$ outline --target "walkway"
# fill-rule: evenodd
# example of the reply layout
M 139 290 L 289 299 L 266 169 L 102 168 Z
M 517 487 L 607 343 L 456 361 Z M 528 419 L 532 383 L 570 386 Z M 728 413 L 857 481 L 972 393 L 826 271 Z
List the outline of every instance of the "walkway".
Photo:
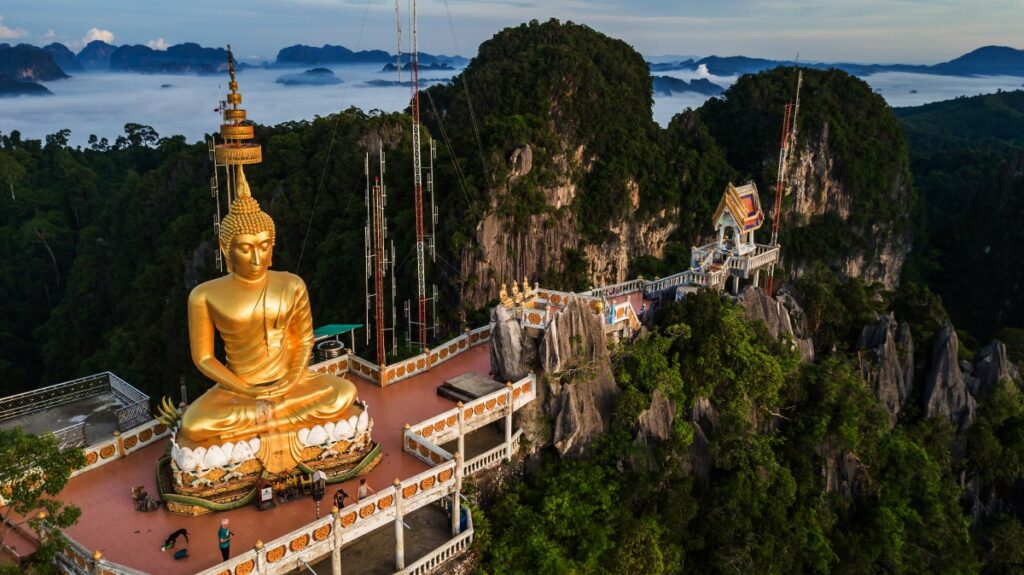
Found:
M 144 485 L 150 494 L 156 494 L 155 476 L 157 459 L 165 452 L 166 442 L 161 441 L 118 460 L 73 478 L 60 497 L 80 507 L 83 513 L 77 525 L 67 530 L 67 534 L 87 548 L 101 550 L 107 560 L 156 575 L 184 575 L 208 568 L 221 560 L 216 545 L 216 531 L 222 518 L 231 518 L 231 529 L 237 533 L 231 550 L 237 552 L 251 549 L 257 540 L 270 541 L 315 519 L 313 500 L 307 498 L 284 504 L 262 513 L 251 506 L 225 513 L 191 517 L 172 514 L 162 509 L 151 513 L 135 512 L 129 496 L 131 486 Z M 407 478 L 428 468 L 425 464 L 402 451 L 401 438 L 404 424 L 421 421 L 453 407 L 454 403 L 436 395 L 436 389 L 444 380 L 469 371 L 487 374 L 490 370 L 488 345 L 479 345 L 428 371 L 382 389 L 367 381 L 353 377 L 361 399 L 368 401 L 370 414 L 374 419 L 374 437 L 382 446 L 383 460 L 366 478 L 372 488 L 389 486 L 395 478 Z M 190 558 L 178 562 L 159 549 L 168 533 L 183 527 L 191 532 Z M 357 478 L 341 485 L 348 494 L 355 494 L 358 482 Z M 331 505 L 326 498 L 320 512 L 328 513 Z M 336 485 L 329 488 L 329 496 L 337 489 Z M 410 545 L 414 534 L 410 534 L 406 544 Z

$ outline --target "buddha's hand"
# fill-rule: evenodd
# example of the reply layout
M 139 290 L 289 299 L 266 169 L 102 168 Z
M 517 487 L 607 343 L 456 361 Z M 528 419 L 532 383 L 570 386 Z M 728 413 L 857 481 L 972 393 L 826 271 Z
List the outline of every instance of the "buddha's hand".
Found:
M 260 397 L 265 398 L 277 398 L 286 395 L 294 386 L 297 380 L 292 375 L 290 371 L 286 376 L 275 382 L 271 385 L 264 388 L 261 391 Z

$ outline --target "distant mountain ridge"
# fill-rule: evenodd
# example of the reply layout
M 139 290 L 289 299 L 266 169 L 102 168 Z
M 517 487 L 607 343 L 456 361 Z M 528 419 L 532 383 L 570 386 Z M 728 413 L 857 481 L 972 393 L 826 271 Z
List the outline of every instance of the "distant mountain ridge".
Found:
M 228 65 L 227 51 L 222 48 L 206 48 L 194 43 L 184 43 L 168 47 L 166 50 L 155 50 L 145 45 L 125 45 L 117 48 L 110 54 L 109 69 L 116 71 L 130 71 L 148 73 L 213 73 L 226 70 Z
M 907 72 L 923 74 L 966 76 L 1001 75 L 1024 77 L 1024 50 L 1002 46 L 984 46 L 947 62 L 930 65 L 833 63 L 813 62 L 799 62 L 788 60 L 774 60 L 741 56 L 710 56 L 699 59 L 686 59 L 673 62 L 647 63 L 652 72 L 659 72 L 683 70 L 696 70 L 702 66 L 706 66 L 708 73 L 719 76 L 733 76 L 764 71 L 782 66 L 796 66 L 818 69 L 838 69 L 859 76 L 882 72 Z
M 326 44 L 321 47 L 317 47 L 299 44 L 283 48 L 278 52 L 274 66 L 298 66 L 343 63 L 377 63 L 397 65 L 398 57 L 383 50 L 367 50 L 355 52 L 343 46 Z M 444 64 L 455 67 L 460 67 L 468 64 L 468 59 L 461 56 L 436 55 L 420 52 L 419 59 L 421 66 L 432 66 Z M 409 54 L 402 54 L 403 65 L 407 65 L 409 58 Z

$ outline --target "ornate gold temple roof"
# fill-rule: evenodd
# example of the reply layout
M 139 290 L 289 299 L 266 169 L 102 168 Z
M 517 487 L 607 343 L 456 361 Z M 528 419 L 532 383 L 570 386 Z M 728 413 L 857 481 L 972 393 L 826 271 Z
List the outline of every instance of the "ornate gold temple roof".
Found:
M 764 217 L 756 187 L 752 181 L 737 188 L 732 183 L 728 184 L 713 217 L 713 221 L 716 226 L 727 208 L 733 217 L 739 224 L 743 232 L 753 231 L 761 227 Z
M 238 85 L 235 75 L 235 63 L 231 49 L 228 44 L 229 86 L 230 91 L 227 95 L 226 104 L 222 109 L 223 121 L 220 127 L 220 134 L 225 142 L 216 146 L 216 160 L 218 164 L 227 165 L 239 165 L 256 164 L 262 161 L 261 146 L 253 141 L 254 131 L 252 124 L 246 122 L 247 118 L 246 111 L 238 106 L 242 103 L 242 96 L 238 89 Z

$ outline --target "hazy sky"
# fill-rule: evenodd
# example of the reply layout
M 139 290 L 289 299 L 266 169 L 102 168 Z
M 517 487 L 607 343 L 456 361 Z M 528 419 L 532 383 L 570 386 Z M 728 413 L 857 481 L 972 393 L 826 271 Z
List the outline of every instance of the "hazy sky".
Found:
M 420 0 L 420 48 L 425 52 L 473 55 L 477 45 L 501 28 L 534 19 L 572 20 L 627 41 L 647 56 L 666 54 L 759 56 L 820 61 L 931 63 L 947 60 L 988 43 L 1024 47 L 1024 0 L 807 0 Z M 298 43 L 317 45 L 332 43 L 360 49 L 396 50 L 394 0 L 249 0 L 245 2 L 198 0 L 3 0 L 0 4 L 0 42 L 45 44 L 56 39 L 76 49 L 89 39 L 113 40 L 116 44 L 148 44 L 158 47 L 192 40 L 211 47 L 231 43 L 241 58 L 272 60 L 279 48 Z M 408 0 L 401 0 L 404 16 Z

